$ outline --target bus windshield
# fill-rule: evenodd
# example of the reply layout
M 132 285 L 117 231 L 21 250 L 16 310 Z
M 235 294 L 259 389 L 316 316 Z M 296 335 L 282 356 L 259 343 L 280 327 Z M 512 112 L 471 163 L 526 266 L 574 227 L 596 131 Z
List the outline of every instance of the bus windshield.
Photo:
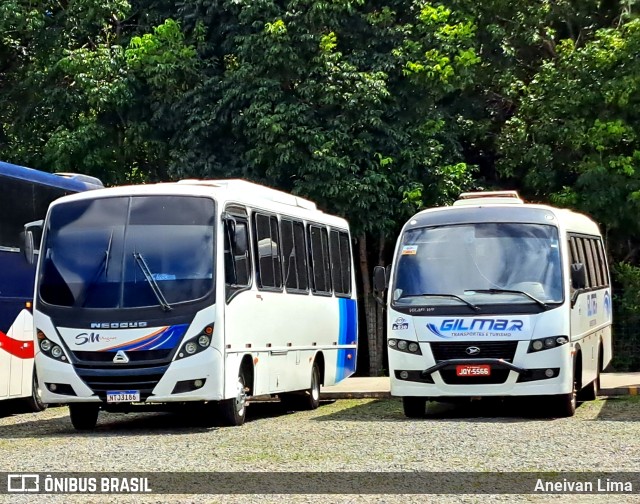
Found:
M 164 310 L 170 310 L 174 304 L 198 300 L 210 294 L 214 287 L 214 202 L 207 198 L 184 196 L 127 196 L 81 200 L 58 205 L 52 208 L 43 246 L 39 293 L 44 302 L 54 306 L 96 308 L 126 308 L 158 306 Z
M 476 310 L 479 305 L 496 304 L 534 304 L 546 309 L 549 303 L 559 303 L 563 302 L 562 273 L 557 228 L 549 225 L 514 223 L 477 223 L 412 229 L 404 233 L 401 242 L 392 293 L 392 300 L 395 305 L 445 305 L 470 306 Z

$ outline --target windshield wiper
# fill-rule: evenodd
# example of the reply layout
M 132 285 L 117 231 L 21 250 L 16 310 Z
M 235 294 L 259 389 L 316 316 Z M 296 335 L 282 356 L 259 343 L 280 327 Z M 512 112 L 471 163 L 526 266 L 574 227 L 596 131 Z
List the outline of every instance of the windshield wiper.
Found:
M 413 294 L 403 295 L 398 298 L 399 299 L 415 297 L 442 297 L 454 299 L 458 300 L 471 308 L 476 311 L 480 311 L 480 308 L 476 305 L 455 294 L 444 294 L 426 293 L 421 294 Z
M 137 263 L 144 275 L 146 279 L 149 283 L 157 299 L 161 306 L 164 311 L 169 311 L 173 309 L 168 303 L 156 281 L 153 276 L 146 262 L 141 254 L 137 252 L 134 252 L 133 255 Z
M 539 299 L 532 295 L 526 292 L 518 290 L 500 289 L 466 289 L 464 293 L 471 292 L 490 294 L 517 294 L 522 295 L 527 297 L 536 303 L 540 306 L 545 310 L 547 310 L 550 308 L 548 304 Z
M 105 278 L 107 276 L 110 254 L 110 250 L 112 245 L 113 235 L 113 230 L 112 228 L 110 237 L 107 248 L 102 259 L 98 265 L 92 278 L 90 282 L 86 286 L 82 293 L 78 297 L 75 304 L 84 307 L 88 297 L 88 295 L 91 290 L 96 283 L 102 272 L 104 271 Z

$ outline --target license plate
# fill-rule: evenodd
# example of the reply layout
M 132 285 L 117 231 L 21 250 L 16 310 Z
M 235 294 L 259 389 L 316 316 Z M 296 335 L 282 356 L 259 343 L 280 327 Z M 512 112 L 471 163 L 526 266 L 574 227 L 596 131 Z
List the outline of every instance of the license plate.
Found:
M 140 400 L 140 392 L 135 390 L 130 390 L 126 391 L 107 391 L 107 403 L 137 402 L 141 401 Z
M 457 365 L 456 368 L 456 375 L 464 377 L 465 376 L 471 377 L 478 376 L 490 376 L 491 372 L 491 365 Z

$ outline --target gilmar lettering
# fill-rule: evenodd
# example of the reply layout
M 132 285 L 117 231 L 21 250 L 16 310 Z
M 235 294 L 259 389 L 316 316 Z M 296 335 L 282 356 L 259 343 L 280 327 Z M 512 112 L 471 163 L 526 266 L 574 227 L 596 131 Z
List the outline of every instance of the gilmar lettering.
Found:
M 125 322 L 103 323 L 93 323 L 89 324 L 91 329 L 110 329 L 133 328 L 142 328 L 147 327 L 147 322 Z
M 463 319 L 447 319 L 442 322 L 440 330 L 445 331 L 522 331 L 523 325 L 523 320 L 494 319 L 473 319 L 469 322 L 467 322 Z

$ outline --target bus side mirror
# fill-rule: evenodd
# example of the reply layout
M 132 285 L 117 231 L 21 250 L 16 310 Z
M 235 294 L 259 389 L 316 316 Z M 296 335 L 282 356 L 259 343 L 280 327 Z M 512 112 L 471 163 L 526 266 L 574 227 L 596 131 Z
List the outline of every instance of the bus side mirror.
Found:
M 24 225 L 24 232 L 20 235 L 22 235 L 23 244 L 22 249 L 25 259 L 29 265 L 33 265 L 35 262 L 36 246 L 35 248 L 34 232 L 33 234 L 34 229 L 42 230 L 43 222 L 44 221 L 41 220 L 37 221 L 31 222 Z
M 571 265 L 571 279 L 574 289 L 579 290 L 586 288 L 586 270 L 583 263 L 575 263 Z
M 386 290 L 387 286 L 387 278 L 386 269 L 381 266 L 375 266 L 373 274 L 373 285 L 374 291 L 378 292 L 382 292 Z

